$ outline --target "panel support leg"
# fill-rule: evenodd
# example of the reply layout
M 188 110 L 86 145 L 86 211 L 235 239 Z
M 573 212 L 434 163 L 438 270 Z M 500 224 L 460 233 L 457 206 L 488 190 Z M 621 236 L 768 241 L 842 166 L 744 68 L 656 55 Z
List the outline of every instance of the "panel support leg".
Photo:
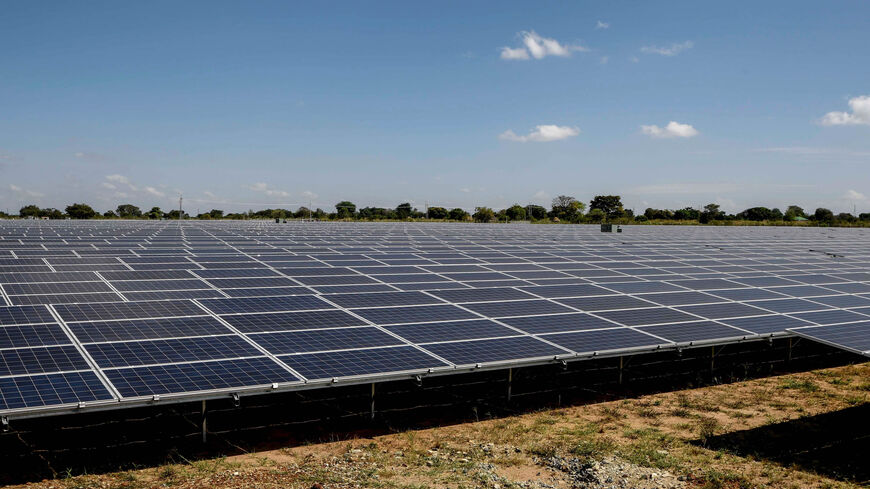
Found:
M 375 404 L 376 398 L 376 392 L 375 383 L 372 383 L 371 386 L 370 410 L 370 420 L 374 420 L 376 412 L 375 410 L 376 408 Z
M 206 400 L 203 400 L 201 406 L 201 435 L 202 443 L 207 443 L 207 404 Z
M 792 360 L 792 355 L 793 339 L 788 337 L 787 361 L 787 363 L 790 364 Z
M 620 355 L 619 360 L 618 385 L 622 385 L 623 383 L 624 361 L 624 357 Z
M 509 368 L 508 371 L 507 392 L 507 401 L 509 402 L 511 401 L 512 393 L 512 368 Z

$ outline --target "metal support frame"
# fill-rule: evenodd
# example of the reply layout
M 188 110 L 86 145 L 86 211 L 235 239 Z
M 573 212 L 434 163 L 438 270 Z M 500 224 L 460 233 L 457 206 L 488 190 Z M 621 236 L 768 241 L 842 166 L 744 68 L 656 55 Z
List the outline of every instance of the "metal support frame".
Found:
M 507 391 L 507 401 L 510 402 L 512 397 L 512 376 L 513 368 L 509 368 L 508 370 Z
M 202 399 L 201 408 L 201 438 L 203 444 L 207 443 L 207 401 Z
M 371 390 L 370 413 L 370 419 L 373 420 L 375 419 L 376 411 L 376 384 L 371 382 Z
M 618 385 L 622 385 L 623 384 L 624 362 L 624 357 L 620 355 L 619 360 Z
M 2 425 L 2 432 L 6 432 L 10 431 L 10 427 L 8 418 L 7 416 L 4 416 L 0 417 L 0 425 Z
M 792 360 L 792 354 L 793 340 L 790 336 L 788 339 L 787 360 L 787 364 L 790 364 Z

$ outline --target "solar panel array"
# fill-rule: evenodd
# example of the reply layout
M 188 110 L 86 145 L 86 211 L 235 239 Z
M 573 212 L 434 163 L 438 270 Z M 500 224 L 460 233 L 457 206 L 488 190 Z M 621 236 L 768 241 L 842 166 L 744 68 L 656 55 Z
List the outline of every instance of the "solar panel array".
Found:
M 396 223 L 325 223 L 114 221 L 0 221 L 0 415 L 20 417 L 82 409 L 126 407 L 164 399 L 188 399 L 329 385 L 335 382 L 384 380 L 407 375 L 493 368 L 743 341 L 796 333 L 865 354 L 870 348 L 870 233 L 862 229 L 627 226 L 622 234 L 602 233 L 593 226 L 497 225 Z

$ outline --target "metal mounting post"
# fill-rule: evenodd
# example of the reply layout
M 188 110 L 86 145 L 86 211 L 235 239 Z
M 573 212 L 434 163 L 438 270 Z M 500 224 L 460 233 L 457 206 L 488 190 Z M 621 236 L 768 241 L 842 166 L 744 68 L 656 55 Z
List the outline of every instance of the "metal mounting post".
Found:
M 618 380 L 618 384 L 621 385 L 623 384 L 624 360 L 624 356 L 620 356 L 619 359 L 619 369 Z
M 2 425 L 2 431 L 7 433 L 10 429 L 9 421 L 7 416 L 3 416 L 1 417 L 0 418 L 0 425 Z
M 510 402 L 512 395 L 512 368 L 509 368 L 508 371 L 507 392 L 507 401 Z
M 238 408 L 240 405 L 240 398 L 238 393 L 233 393 L 232 396 L 234 407 Z
M 376 393 L 375 388 L 375 383 L 371 383 L 371 393 L 370 414 L 370 419 L 374 420 L 375 416 L 375 402 L 376 398 L 375 397 Z
M 204 399 L 201 404 L 201 435 L 203 444 L 207 443 L 207 403 Z

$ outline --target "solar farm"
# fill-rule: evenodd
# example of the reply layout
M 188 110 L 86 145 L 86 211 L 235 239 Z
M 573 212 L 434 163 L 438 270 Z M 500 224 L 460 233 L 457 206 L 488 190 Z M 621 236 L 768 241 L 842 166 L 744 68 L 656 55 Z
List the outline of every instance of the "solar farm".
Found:
M 801 338 L 870 357 L 870 233 L 860 229 L 818 228 L 631 226 L 621 233 L 603 233 L 593 226 L 396 223 L 121 221 L 0 221 L 0 415 L 5 420 L 255 395 L 525 367 L 784 338 Z

